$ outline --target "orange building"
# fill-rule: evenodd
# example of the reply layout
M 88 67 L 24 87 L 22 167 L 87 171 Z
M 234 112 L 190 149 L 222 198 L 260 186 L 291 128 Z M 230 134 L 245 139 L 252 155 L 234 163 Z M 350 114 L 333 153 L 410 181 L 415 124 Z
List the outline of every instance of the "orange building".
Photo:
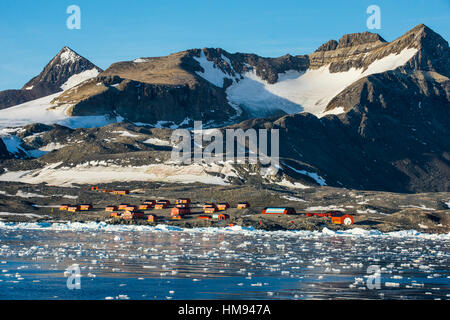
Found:
M 192 201 L 188 198 L 180 198 L 176 200 L 176 204 L 190 204 L 191 202 Z
M 155 200 L 146 200 L 142 203 L 145 204 L 146 204 L 150 206 L 154 206 L 156 202 Z
M 237 209 L 243 209 L 251 207 L 249 206 L 251 205 L 247 202 L 240 202 L 239 204 L 238 202 Z
M 124 209 L 131 205 L 123 203 L 119 205 L 118 209 L 121 210 L 126 210 Z
M 218 220 L 225 220 L 229 219 L 229 215 L 227 214 L 219 214 L 218 216 Z
M 155 207 L 155 209 L 164 209 L 168 207 L 170 203 L 170 201 L 164 200 L 162 201 L 160 201 L 156 202 Z
M 111 218 L 119 218 L 121 217 L 121 213 L 119 212 L 113 212 L 108 216 Z
M 224 211 L 228 209 L 229 207 L 230 209 L 230 207 L 229 203 L 221 203 L 217 204 L 217 209 L 220 211 Z
M 171 216 L 178 216 L 178 215 L 182 216 L 191 213 L 189 208 L 182 208 L 174 207 L 176 208 L 172 208 L 171 212 Z
M 295 209 L 290 207 L 267 207 L 262 210 L 262 214 L 276 214 L 291 215 L 295 215 L 296 213 Z
M 112 193 L 116 195 L 126 195 L 130 194 L 130 191 L 128 190 L 113 190 Z
M 133 211 L 126 211 L 121 215 L 122 219 L 127 220 L 145 219 L 145 215 L 143 212 Z
M 214 213 L 218 210 L 216 205 L 213 203 L 205 203 L 203 207 L 204 214 L 205 213 Z
M 147 204 L 142 204 L 140 205 L 139 206 L 139 210 L 147 210 L 151 209 L 151 205 Z
M 91 204 L 83 204 L 81 205 L 80 206 L 80 210 L 83 211 L 88 211 L 92 209 L 93 209 L 93 205 Z
M 80 208 L 77 204 L 76 206 L 69 206 L 67 210 L 69 212 L 76 212 L 80 210 Z
M 61 206 L 60 204 L 59 210 L 63 211 L 67 211 L 69 206 L 72 206 L 69 204 L 62 204 Z

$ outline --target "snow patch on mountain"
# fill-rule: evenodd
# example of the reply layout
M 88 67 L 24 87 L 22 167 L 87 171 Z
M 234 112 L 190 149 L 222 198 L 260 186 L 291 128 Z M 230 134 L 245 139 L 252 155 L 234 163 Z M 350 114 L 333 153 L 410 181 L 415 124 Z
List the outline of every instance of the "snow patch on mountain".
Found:
M 99 74 L 99 70 L 95 68 L 92 68 L 92 69 L 81 72 L 70 77 L 61 87 L 64 91 L 76 86 L 84 81 L 89 79 L 94 78 Z
M 170 146 L 171 144 L 171 142 L 164 140 L 163 140 L 156 138 L 150 138 L 143 141 L 142 141 L 143 143 L 155 145 L 160 146 Z
M 15 127 L 24 126 L 33 123 L 54 124 L 58 124 L 73 128 L 82 128 L 101 127 L 114 122 L 117 122 L 117 119 L 104 116 L 83 116 L 71 117 L 66 114 L 68 106 L 51 109 L 53 106 L 50 102 L 62 93 L 57 93 L 52 95 L 24 103 L 20 105 L 1 110 L 0 111 L 0 128 Z
M 284 166 L 286 166 L 296 172 L 300 174 L 309 176 L 310 177 L 316 181 L 320 186 L 325 186 L 327 185 L 325 179 L 318 175 L 317 173 L 309 172 L 305 170 L 300 170 L 296 169 L 291 166 L 287 165 L 288 164 L 283 163 Z
M 27 157 L 38 158 L 44 155 L 49 152 L 63 148 L 66 146 L 57 142 L 52 142 L 38 149 L 29 150 L 24 148 L 22 139 L 19 138 L 16 134 L 24 129 L 20 128 L 16 128 L 12 129 L 8 128 L 3 128 L 5 129 L 0 129 L 0 139 L 2 139 L 8 151 L 9 152 L 14 155 L 19 155 Z M 38 133 L 34 136 L 39 135 Z
M 50 152 L 52 151 L 61 149 L 67 146 L 68 145 L 57 143 L 59 142 L 52 142 L 38 149 L 45 152 Z
M 215 65 L 213 61 L 209 61 L 202 50 L 200 57 L 194 57 L 195 60 L 199 62 L 200 66 L 205 70 L 202 72 L 196 71 L 196 74 L 218 87 L 223 88 L 224 81 L 225 77 L 234 81 L 234 77 L 225 73 L 219 68 Z M 222 55 L 222 59 L 226 58 L 224 59 L 229 63 L 230 67 L 232 66 L 231 61 Z
M 65 48 L 65 49 L 60 55 L 60 59 L 62 64 L 74 63 L 82 58 L 80 56 L 70 49 L 69 48 Z
M 40 169 L 21 171 L 8 171 L 0 176 L 0 181 L 11 181 L 35 184 L 45 183 L 58 186 L 71 186 L 74 184 L 89 184 L 108 183 L 124 181 L 155 181 L 173 183 L 182 183 L 186 184 L 199 182 L 200 183 L 218 185 L 225 185 L 229 184 L 229 178 L 238 176 L 230 163 L 217 164 L 206 164 L 206 163 L 186 165 L 177 165 L 169 163 L 159 164 L 154 164 L 143 166 L 128 167 L 91 161 L 91 162 L 80 164 L 74 167 L 63 167 L 61 162 L 52 164 Z
M 230 101 L 236 105 L 244 106 L 255 116 L 264 115 L 273 110 L 280 109 L 287 113 L 308 112 L 320 116 L 326 115 L 323 112 L 330 100 L 347 87 L 356 81 L 369 75 L 395 69 L 403 65 L 419 51 L 415 47 L 402 50 L 399 54 L 391 54 L 370 64 L 367 70 L 353 68 L 345 72 L 331 73 L 328 65 L 318 69 L 308 69 L 305 73 L 291 70 L 278 74 L 278 82 L 271 84 L 257 76 L 254 69 L 244 74 L 244 79 L 233 83 L 226 91 Z M 214 81 L 218 84 L 223 83 L 223 79 L 226 75 L 216 67 L 215 73 L 209 72 L 206 78 L 210 82 Z M 339 113 L 344 110 L 338 110 L 333 113 Z M 211 64 L 208 70 L 212 70 Z
M 135 63 L 144 63 L 148 61 L 147 59 L 142 58 L 138 58 L 132 61 Z
M 136 135 L 131 133 L 127 131 L 114 131 L 111 133 L 115 133 L 120 134 L 120 136 L 124 137 L 128 137 L 132 138 L 139 137 L 139 135 Z
M 299 189 L 307 189 L 311 187 L 298 182 L 292 182 L 286 179 L 284 179 L 275 183 L 277 184 L 288 188 Z

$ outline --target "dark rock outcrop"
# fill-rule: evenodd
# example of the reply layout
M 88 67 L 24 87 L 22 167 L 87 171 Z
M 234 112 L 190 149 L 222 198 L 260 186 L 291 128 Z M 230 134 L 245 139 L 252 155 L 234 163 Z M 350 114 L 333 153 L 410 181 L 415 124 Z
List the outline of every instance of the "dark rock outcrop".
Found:
M 359 33 L 347 34 L 341 37 L 337 46 L 337 49 L 355 46 L 356 45 L 366 44 L 374 42 L 386 42 L 381 36 L 375 33 L 371 33 L 366 31 L 367 32 Z
M 316 51 L 316 52 L 327 51 L 331 51 L 336 49 L 338 45 L 338 42 L 335 40 L 329 40 L 329 41 L 321 45 Z
M 117 114 L 131 121 L 154 124 L 160 121 L 168 121 L 174 124 L 179 124 L 188 119 L 185 125 L 193 126 L 193 120 L 200 119 L 217 123 L 226 123 L 236 115 L 236 110 L 228 105 L 224 89 L 212 86 L 205 81 L 200 81 L 192 86 L 186 85 L 175 85 L 151 84 L 123 79 L 117 87 L 108 86 L 99 94 L 88 97 L 75 105 L 69 113 L 73 116 L 97 115 L 99 112 L 113 115 Z M 64 97 L 60 97 L 59 101 L 63 101 Z
M 0 159 L 2 159 L 9 158 L 10 156 L 10 155 L 6 147 L 6 146 L 1 138 L 0 139 Z

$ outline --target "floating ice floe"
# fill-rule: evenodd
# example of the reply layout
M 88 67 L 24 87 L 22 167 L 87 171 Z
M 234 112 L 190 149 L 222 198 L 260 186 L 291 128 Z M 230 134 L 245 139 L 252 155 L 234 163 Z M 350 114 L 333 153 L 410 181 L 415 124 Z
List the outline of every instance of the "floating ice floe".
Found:
M 322 231 L 291 230 L 285 231 L 269 231 L 256 229 L 252 227 L 248 227 L 234 226 L 222 228 L 207 227 L 203 228 L 183 228 L 175 226 L 163 225 L 152 226 L 144 225 L 112 225 L 105 222 L 87 222 L 83 223 L 79 222 L 55 223 L 44 222 L 20 223 L 4 222 L 0 221 L 0 229 L 19 230 L 42 230 L 65 231 L 95 231 L 118 232 L 178 232 L 208 234 L 218 234 L 223 233 L 257 235 L 277 235 L 289 237 L 319 237 L 323 236 L 362 237 L 391 237 L 396 238 L 409 237 L 431 239 L 450 240 L 450 232 L 446 234 L 435 234 L 423 233 L 416 230 L 406 230 L 384 233 L 377 230 L 366 230 L 359 228 L 333 231 L 325 227 Z

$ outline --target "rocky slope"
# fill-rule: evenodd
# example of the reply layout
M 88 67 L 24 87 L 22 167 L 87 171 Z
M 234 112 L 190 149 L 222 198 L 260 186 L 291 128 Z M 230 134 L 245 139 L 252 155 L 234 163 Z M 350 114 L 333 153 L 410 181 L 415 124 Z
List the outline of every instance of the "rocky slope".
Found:
M 447 203 L 448 193 L 399 194 L 395 193 L 351 190 L 347 189 L 325 187 L 286 191 L 279 187 L 259 188 L 253 185 L 213 186 L 194 184 L 187 187 L 181 184 L 138 182 L 122 182 L 121 187 L 130 189 L 132 194 L 125 196 L 117 196 L 106 193 L 89 191 L 89 185 L 73 187 L 62 187 L 0 182 L 0 212 L 4 212 L 1 219 L 5 221 L 23 222 L 38 221 L 44 222 L 67 221 L 77 222 L 96 221 L 106 221 L 110 223 L 123 223 L 152 224 L 145 221 L 126 222 L 110 219 L 104 208 L 109 205 L 123 203 L 138 205 L 147 199 L 168 199 L 172 202 L 181 197 L 192 198 L 191 213 L 180 220 L 170 219 L 170 209 L 146 211 L 147 213 L 157 215 L 160 223 L 185 227 L 226 227 L 231 223 L 242 226 L 268 230 L 321 230 L 325 227 L 332 230 L 353 228 L 374 229 L 384 232 L 403 230 L 416 230 L 426 233 L 448 233 L 450 229 L 450 211 Z M 220 202 L 229 202 L 232 207 L 225 212 L 230 215 L 230 219 L 225 221 L 212 220 L 206 221 L 197 218 L 202 212 L 202 204 L 213 200 Z M 303 212 L 317 212 L 327 210 L 339 210 L 354 216 L 354 224 L 350 226 L 332 224 L 329 218 L 321 217 L 306 217 Z M 57 210 L 61 203 L 94 203 L 94 210 L 89 212 L 68 213 Z M 299 215 L 262 215 L 261 210 L 268 206 L 288 206 L 296 209 Z M 243 210 L 235 209 L 236 203 L 244 200 L 250 202 L 251 208 Z M 117 183 L 99 185 L 100 188 L 113 189 L 117 187 Z
M 83 80 L 83 76 L 86 78 L 90 76 L 94 76 L 103 71 L 91 62 L 65 46 L 45 67 L 42 72 L 24 85 L 22 89 L 16 90 L 8 90 L 0 92 L 0 109 L 2 109 L 17 105 L 62 91 L 65 83 L 74 75 L 80 75 L 78 81 Z
M 172 130 L 137 126 L 131 123 L 112 124 L 101 128 L 73 129 L 57 125 L 32 125 L 24 127 L 14 134 L 19 143 L 14 159 L 3 161 L 2 166 L 8 169 L 8 175 L 0 176 L 0 180 L 59 185 L 71 185 L 75 183 L 97 183 L 129 180 L 178 182 L 183 183 L 201 182 L 211 184 L 230 184 L 274 185 L 297 189 L 306 189 L 312 186 L 325 185 L 358 189 L 403 192 L 450 191 L 449 144 L 448 134 L 444 129 L 448 113 L 430 110 L 426 121 L 417 126 L 424 114 L 407 113 L 404 119 L 384 111 L 360 108 L 338 116 L 327 116 L 320 119 L 309 114 L 288 115 L 278 119 L 260 119 L 248 120 L 228 128 L 253 129 L 278 129 L 280 133 L 280 168 L 276 174 L 265 174 L 259 164 L 204 163 L 181 166 L 171 162 L 172 143 L 171 138 Z M 383 128 L 379 123 L 387 123 Z
M 448 191 L 450 187 L 450 90 L 449 73 L 450 57 L 448 43 L 441 37 L 425 26 L 420 25 L 389 45 L 374 37 L 365 38 L 359 34 L 355 41 L 358 47 L 362 41 L 368 41 L 377 48 L 376 55 L 386 56 L 413 46 L 418 52 L 405 65 L 393 70 L 367 76 L 353 83 L 331 100 L 326 110 L 332 111 L 341 107 L 345 112 L 337 116 L 326 116 L 319 119 L 307 114 L 298 114 L 285 116 L 275 121 L 268 120 L 246 121 L 238 126 L 242 128 L 280 128 L 281 156 L 289 160 L 288 164 L 294 169 L 304 170 L 310 167 L 321 176 L 331 185 L 341 185 L 352 188 L 406 192 L 431 191 Z M 332 61 L 342 54 L 336 51 L 347 49 L 350 37 L 345 37 L 345 46 L 331 42 L 321 47 L 318 53 L 331 52 L 325 63 L 331 63 L 330 69 L 335 62 L 341 71 L 349 66 Z M 358 65 L 365 69 L 364 60 L 353 59 L 350 66 Z M 296 171 L 287 168 L 287 176 L 295 176 Z
M 187 126 L 192 124 L 194 119 L 209 122 L 216 126 L 236 122 L 249 117 L 245 110 L 229 101 L 226 90 L 234 81 L 239 81 L 242 73 L 254 69 L 257 75 L 270 83 L 275 83 L 279 74 L 291 69 L 306 70 L 308 63 L 307 57 L 293 57 L 289 55 L 278 58 L 264 58 L 251 54 L 231 54 L 221 49 L 192 49 L 165 57 L 151 58 L 142 58 L 132 61 L 115 63 L 96 78 L 86 82 L 75 88 L 66 92 L 51 102 L 58 106 L 70 104 L 69 115 L 76 116 L 96 115 L 108 113 L 121 116 L 131 121 L 153 124 L 163 121 Z M 200 75 L 208 71 L 207 68 L 212 68 L 212 72 L 218 72 L 218 78 L 212 83 Z

